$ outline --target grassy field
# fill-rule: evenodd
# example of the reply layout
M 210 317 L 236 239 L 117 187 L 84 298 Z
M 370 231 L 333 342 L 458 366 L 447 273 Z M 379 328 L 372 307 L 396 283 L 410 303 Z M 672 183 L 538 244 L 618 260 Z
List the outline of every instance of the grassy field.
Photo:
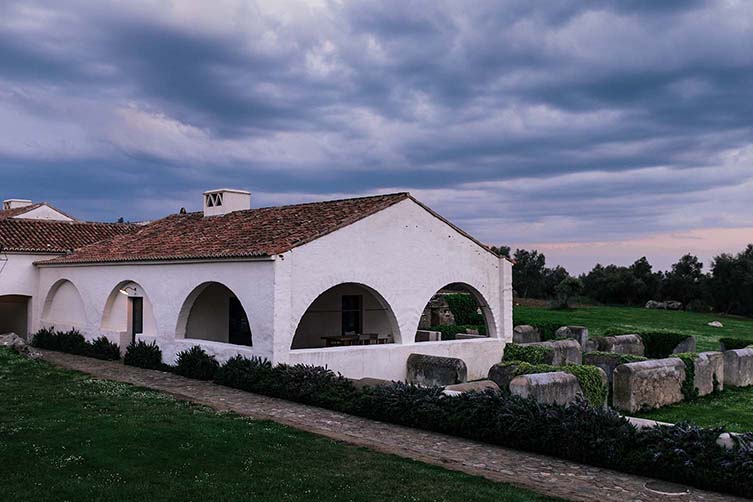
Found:
M 696 336 L 698 351 L 719 350 L 718 339 L 722 337 L 732 337 L 748 339 L 753 343 L 753 319 L 715 314 L 706 314 L 645 309 L 633 307 L 584 307 L 567 310 L 557 310 L 533 307 L 514 307 L 515 324 L 533 324 L 537 321 L 556 322 L 562 325 L 582 325 L 587 327 L 591 336 L 597 336 L 610 327 L 624 327 L 627 333 L 633 328 L 667 329 Z M 715 328 L 706 325 L 716 319 L 724 324 L 724 328 Z
M 678 312 L 626 307 L 584 307 L 568 310 L 557 310 L 535 307 L 515 307 L 514 314 L 517 323 L 555 322 L 564 325 L 582 325 L 588 327 L 590 335 L 597 336 L 610 327 L 625 326 L 628 333 L 630 328 L 665 329 L 696 336 L 698 351 L 719 350 L 719 337 L 731 337 L 749 339 L 753 344 L 753 319 L 686 312 Z M 672 406 L 639 414 L 636 416 L 673 423 L 687 421 L 710 427 L 724 427 L 731 431 L 740 432 L 753 431 L 753 387 L 736 389 L 728 389 L 720 393 Z M 723 328 L 708 327 L 707 322 L 718 320 L 724 324 Z
M 684 402 L 676 405 L 637 414 L 638 417 L 673 423 L 688 421 L 705 427 L 724 427 L 727 431 L 738 432 L 753 432 L 753 388 L 747 388 L 730 388 L 718 393 L 688 402 Z
M 527 491 L 408 460 L 342 444 L 269 422 L 257 421 L 178 401 L 168 396 L 123 384 L 91 379 L 84 375 L 54 368 L 44 363 L 25 360 L 0 348 L 0 464 L 3 470 L 0 497 L 3 502 L 38 500 L 95 501 L 204 501 L 277 501 L 282 500 L 375 501 L 388 500 L 427 501 L 507 500 L 520 501 L 550 500 Z

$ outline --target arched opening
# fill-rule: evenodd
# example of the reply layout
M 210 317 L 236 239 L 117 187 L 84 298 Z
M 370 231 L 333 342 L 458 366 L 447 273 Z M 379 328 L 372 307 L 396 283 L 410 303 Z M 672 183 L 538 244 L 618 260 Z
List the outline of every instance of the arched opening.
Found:
M 54 284 L 47 295 L 42 312 L 41 320 L 47 326 L 54 326 L 61 329 L 68 329 L 73 328 L 80 329 L 84 329 L 87 324 L 87 320 L 84 303 L 78 290 L 73 283 L 65 279 L 61 279 Z
M 21 295 L 4 295 L 0 297 L 0 334 L 10 333 L 14 333 L 21 337 L 26 338 L 28 334 L 28 309 L 30 297 Z
M 399 339 L 399 328 L 391 308 L 380 294 L 368 286 L 356 283 L 343 283 L 329 289 L 316 298 L 303 315 L 298 325 L 292 342 L 291 349 L 315 348 L 358 345 L 373 345 L 393 343 Z
M 104 308 L 101 327 L 103 331 L 114 332 L 120 334 L 122 343 L 129 343 L 136 340 L 136 335 L 150 335 L 155 336 L 157 332 L 156 319 L 154 315 L 152 303 L 141 285 L 133 281 L 122 281 L 113 289 L 108 297 Z
M 252 346 L 252 335 L 247 315 L 239 299 L 231 290 L 221 283 L 213 282 L 207 282 L 195 288 L 185 301 L 179 317 L 178 328 L 176 334 L 178 338 L 196 339 L 248 346 Z
M 492 330 L 491 313 L 487 303 L 483 297 L 475 288 L 463 283 L 451 283 L 442 288 L 429 300 L 421 316 L 415 342 L 441 341 L 488 338 Z

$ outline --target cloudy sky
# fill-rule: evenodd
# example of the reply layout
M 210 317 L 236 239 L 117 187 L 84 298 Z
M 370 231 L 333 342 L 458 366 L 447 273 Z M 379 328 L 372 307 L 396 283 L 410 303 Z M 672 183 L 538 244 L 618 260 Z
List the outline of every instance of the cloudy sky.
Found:
M 628 263 L 645 254 L 660 269 L 688 250 L 707 258 L 721 251 L 737 251 L 753 239 L 753 3 L 746 1 L 486 1 L 260 2 L 225 0 L 33 1 L 1 0 L 0 11 L 0 196 L 47 200 L 80 217 L 98 220 L 158 218 L 184 207 L 199 210 L 202 190 L 226 186 L 251 189 L 255 206 L 402 190 L 410 192 L 486 242 L 541 249 L 549 260 L 579 272 L 599 262 Z

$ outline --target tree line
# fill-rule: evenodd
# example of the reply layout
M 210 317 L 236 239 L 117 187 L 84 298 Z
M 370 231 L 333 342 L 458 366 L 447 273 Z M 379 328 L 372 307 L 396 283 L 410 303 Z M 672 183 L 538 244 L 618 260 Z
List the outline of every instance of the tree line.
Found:
M 645 256 L 628 266 L 608 265 L 597 264 L 592 270 L 577 277 L 572 277 L 564 267 L 547 268 L 545 255 L 535 250 L 516 249 L 513 254 L 508 246 L 491 247 L 497 254 L 513 259 L 513 283 L 516 294 L 522 298 L 557 299 L 561 305 L 566 305 L 573 296 L 580 296 L 599 303 L 639 306 L 650 300 L 666 301 L 671 300 L 680 301 L 688 310 L 709 311 L 752 316 L 753 312 L 753 244 L 749 244 L 746 249 L 736 254 L 723 253 L 713 258 L 708 271 L 704 271 L 704 265 L 695 255 L 685 254 L 667 272 L 655 271 Z

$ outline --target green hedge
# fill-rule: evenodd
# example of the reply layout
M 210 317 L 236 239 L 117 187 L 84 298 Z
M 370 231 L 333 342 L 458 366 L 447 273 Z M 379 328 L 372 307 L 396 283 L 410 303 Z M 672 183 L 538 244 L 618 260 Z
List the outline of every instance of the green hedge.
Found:
M 618 356 L 618 365 L 631 363 L 644 361 L 649 359 L 647 357 L 634 355 L 630 354 L 625 354 L 610 352 L 596 351 L 592 351 L 584 354 L 584 358 L 587 355 Z
M 673 357 L 676 357 L 682 360 L 685 366 L 686 374 L 685 379 L 682 384 L 681 390 L 686 401 L 688 401 L 698 398 L 699 392 L 694 384 L 695 370 L 695 361 L 698 355 L 697 353 L 691 352 L 689 353 L 682 353 L 674 354 Z
M 507 343 L 504 348 L 503 361 L 518 361 L 528 363 L 532 365 L 537 365 L 544 364 L 551 360 L 551 355 L 554 350 L 550 347 L 539 345 L 524 345 L 512 343 Z
M 688 484 L 700 488 L 731 493 L 742 496 L 753 496 L 753 435 L 740 436 L 740 444 L 728 450 L 716 444 L 720 429 L 706 429 L 686 424 L 638 430 L 613 410 L 592 407 L 586 400 L 579 400 L 566 406 L 548 405 L 506 394 L 498 395 L 490 391 L 479 393 L 473 392 L 450 398 L 443 395 L 441 387 L 417 387 L 400 383 L 357 390 L 351 381 L 324 368 L 299 365 L 271 365 L 268 361 L 237 356 L 222 364 L 215 376 L 216 383 L 266 395 L 304 403 L 385 422 L 459 436 L 473 440 L 567 459 L 596 466 Z
M 480 335 L 486 336 L 487 333 L 485 324 L 477 325 L 461 325 L 439 326 L 432 326 L 427 330 L 441 332 L 441 337 L 443 341 L 450 340 L 455 340 L 458 333 L 466 334 L 466 329 L 470 329 L 477 330 Z
M 605 330 L 604 336 L 614 336 L 626 334 L 637 334 L 642 339 L 645 349 L 645 356 L 651 359 L 661 359 L 671 356 L 676 346 L 692 336 L 680 333 L 664 330 L 639 330 L 616 327 Z
M 724 350 L 731 350 L 742 349 L 747 347 L 753 345 L 753 341 L 743 339 L 727 337 L 719 338 L 720 346 L 720 350 L 723 345 Z

